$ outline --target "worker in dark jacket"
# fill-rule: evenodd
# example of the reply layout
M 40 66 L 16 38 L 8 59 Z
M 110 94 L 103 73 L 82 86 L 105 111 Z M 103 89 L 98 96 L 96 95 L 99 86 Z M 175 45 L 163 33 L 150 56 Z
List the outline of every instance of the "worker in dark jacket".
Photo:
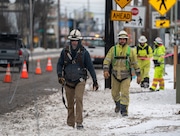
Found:
M 81 41 L 82 37 L 80 31 L 76 29 L 75 29 L 71 31 L 69 37 L 68 35 L 68 39 L 70 39 L 70 45 L 64 48 L 61 53 L 60 57 L 57 64 L 57 71 L 58 79 L 59 83 L 65 86 L 66 95 L 68 110 L 67 124 L 70 126 L 75 127 L 75 122 L 76 124 L 76 128 L 78 129 L 82 129 L 83 127 L 83 100 L 83 96 L 85 88 L 85 86 L 87 78 L 87 70 L 88 70 L 92 78 L 93 82 L 93 89 L 96 90 L 98 89 L 98 85 L 95 71 L 89 54 L 87 50 L 82 46 Z M 76 108 L 73 107 L 75 106 Z

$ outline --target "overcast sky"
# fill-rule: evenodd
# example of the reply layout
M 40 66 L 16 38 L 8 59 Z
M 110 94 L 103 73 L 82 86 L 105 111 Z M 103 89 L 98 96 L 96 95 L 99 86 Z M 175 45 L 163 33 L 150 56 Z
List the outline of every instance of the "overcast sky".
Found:
M 60 0 L 61 8 L 60 6 L 61 10 L 61 13 L 64 13 L 66 8 L 67 10 L 68 17 L 69 15 L 73 16 L 73 11 L 76 10 L 81 12 L 82 11 L 84 10 L 82 9 L 86 9 L 88 10 L 89 8 L 89 11 L 94 13 L 94 19 L 99 18 L 99 20 L 104 22 L 105 4 L 105 0 Z

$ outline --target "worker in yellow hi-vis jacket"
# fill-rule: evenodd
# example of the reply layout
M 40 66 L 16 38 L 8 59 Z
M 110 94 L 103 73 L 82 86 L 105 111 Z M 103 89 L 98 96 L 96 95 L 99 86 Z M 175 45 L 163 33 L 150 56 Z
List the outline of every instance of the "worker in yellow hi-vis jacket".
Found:
M 140 84 L 142 88 L 149 88 L 149 78 L 150 64 L 152 56 L 153 55 L 151 45 L 150 47 L 147 43 L 147 39 L 143 34 L 138 40 L 139 44 L 138 44 L 136 49 L 137 51 L 138 65 L 139 63 L 141 74 L 141 82 Z
M 155 46 L 155 49 L 153 54 L 154 68 L 155 66 L 153 82 L 150 88 L 151 91 L 156 91 L 156 89 L 159 84 L 159 89 L 157 89 L 158 91 L 160 90 L 164 90 L 164 77 L 163 79 L 164 73 L 164 69 L 165 65 L 164 62 L 164 58 L 166 51 L 165 47 L 164 46 L 161 38 L 159 37 L 157 37 L 154 42 Z
M 137 57 L 135 52 L 131 49 L 127 43 L 128 37 L 128 35 L 126 31 L 122 30 L 123 31 L 120 31 L 117 37 L 119 41 L 120 42 L 116 45 L 112 47 L 111 47 L 106 56 L 103 63 L 104 76 L 105 78 L 106 79 L 110 77 L 109 71 L 110 67 L 110 65 L 112 65 L 112 69 L 111 73 L 112 73 L 111 79 L 112 83 L 111 84 L 112 88 L 111 95 L 112 93 L 112 97 L 115 102 L 116 108 L 115 106 L 115 111 L 116 113 L 120 112 L 122 116 L 128 116 L 129 95 L 129 90 L 131 79 L 131 67 L 134 68 L 135 72 L 137 76 L 137 83 L 139 84 L 141 80 L 140 73 L 140 69 L 137 62 Z

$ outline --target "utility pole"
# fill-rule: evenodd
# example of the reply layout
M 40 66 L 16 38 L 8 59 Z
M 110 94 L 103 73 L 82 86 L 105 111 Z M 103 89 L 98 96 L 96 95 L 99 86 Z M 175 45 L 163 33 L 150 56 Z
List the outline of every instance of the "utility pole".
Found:
M 106 5 L 105 10 L 105 53 L 106 55 L 108 51 L 114 44 L 114 30 L 113 21 L 110 20 L 110 16 L 112 8 L 113 7 L 112 0 L 106 0 L 106 4 L 104 5 Z M 111 76 L 109 79 L 105 79 L 105 88 L 111 88 Z M 111 73 L 110 70 L 111 72 L 111 67 L 109 72 Z
M 151 11 L 148 10 L 150 10 L 149 6 L 150 8 L 149 2 L 146 0 L 144 0 L 142 4 L 144 4 L 142 5 L 146 7 L 146 15 L 147 15 L 145 19 L 146 20 L 144 32 L 143 30 L 142 34 L 145 35 L 149 40 L 148 41 L 148 42 L 152 42 L 150 40 L 152 39 L 149 39 L 151 33 L 150 25 L 148 25 L 152 23 L 149 23 L 149 20 L 152 20 L 150 19 L 151 17 Z
M 30 27 L 29 34 L 30 32 L 29 36 L 29 40 L 30 48 L 31 52 L 33 49 L 33 0 L 29 0 L 29 8 L 30 20 L 30 24 L 29 29 Z
M 60 36 L 61 37 L 60 21 L 60 0 L 58 0 L 57 9 L 57 29 L 58 27 L 57 31 L 58 29 L 57 36 L 57 47 L 58 49 L 61 42 L 60 38 L 61 40 Z

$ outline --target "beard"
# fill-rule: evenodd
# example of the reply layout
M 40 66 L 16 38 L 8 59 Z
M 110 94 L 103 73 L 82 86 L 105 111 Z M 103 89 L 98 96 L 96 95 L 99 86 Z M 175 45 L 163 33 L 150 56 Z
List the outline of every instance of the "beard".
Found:
M 72 49 L 75 50 L 76 49 L 78 45 L 72 45 Z
M 124 43 L 120 43 L 120 45 L 125 46 L 127 44 L 123 42 Z

